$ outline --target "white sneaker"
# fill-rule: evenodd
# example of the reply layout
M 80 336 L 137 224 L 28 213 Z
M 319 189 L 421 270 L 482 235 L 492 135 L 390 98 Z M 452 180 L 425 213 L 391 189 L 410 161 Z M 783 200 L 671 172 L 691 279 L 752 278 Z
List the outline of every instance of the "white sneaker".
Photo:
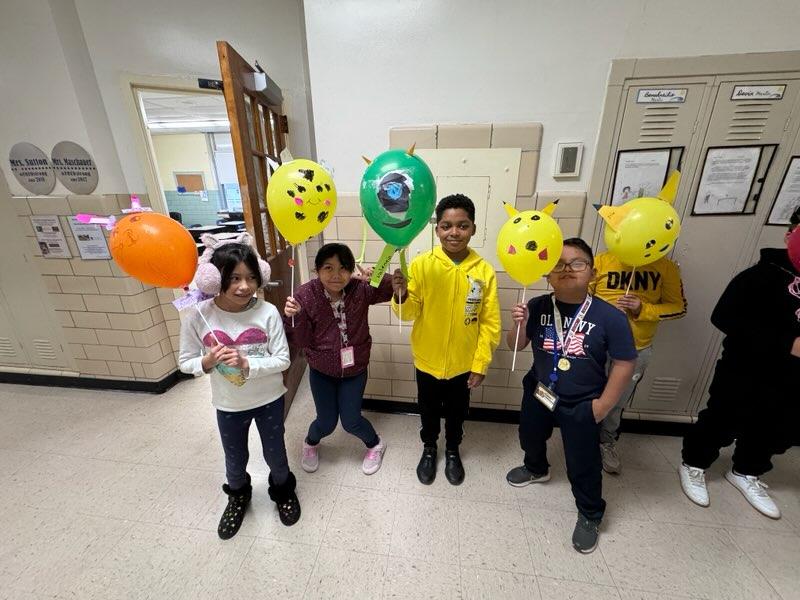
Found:
M 778 520 L 781 516 L 780 510 L 765 490 L 769 487 L 756 476 L 749 476 L 737 474 L 731 470 L 725 473 L 725 478 L 740 491 L 751 505 L 758 511 L 766 516 Z
M 301 466 L 303 470 L 309 473 L 313 473 L 318 469 L 319 463 L 319 459 L 318 454 L 319 444 L 315 445 L 309 445 L 304 439 L 301 460 Z
M 380 437 L 378 444 L 372 448 L 368 448 L 365 453 L 362 465 L 362 470 L 367 475 L 375 474 L 380 468 L 382 464 L 382 460 L 386 449 L 386 445 Z
M 605 472 L 612 474 L 619 474 L 621 471 L 621 462 L 617 451 L 615 442 L 605 442 L 600 444 L 600 448 L 602 461 L 602 467 Z
M 705 507 L 709 506 L 709 498 L 705 480 L 705 473 L 703 469 L 692 467 L 681 463 L 678 469 L 682 489 L 688 498 L 698 505 Z

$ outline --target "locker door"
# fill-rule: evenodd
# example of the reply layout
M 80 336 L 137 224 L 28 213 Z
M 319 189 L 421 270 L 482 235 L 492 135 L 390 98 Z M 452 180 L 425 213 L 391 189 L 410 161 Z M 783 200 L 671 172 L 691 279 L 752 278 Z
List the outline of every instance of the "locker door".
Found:
M 0 173 L 0 235 L 4 241 L 4 251 L 0 253 L 0 288 L 2 292 L 0 315 L 0 365 L 7 365 L 61 370 L 74 368 L 61 327 L 56 318 L 55 311 L 41 277 L 37 271 L 32 258 L 26 250 L 28 246 L 20 230 L 17 217 L 14 212 L 5 179 Z
M 680 265 L 689 307 L 687 316 L 678 321 L 662 324 L 656 340 L 654 358 L 631 404 L 632 409 L 642 412 L 681 414 L 694 413 L 703 396 L 719 350 L 720 336 L 709 320 L 714 305 L 732 276 L 750 261 L 758 230 L 766 217 L 770 202 L 759 202 L 760 193 L 767 191 L 766 185 L 777 176 L 766 159 L 760 164 L 748 203 L 756 208 L 753 214 L 731 215 L 691 215 L 697 192 L 707 148 L 723 146 L 755 146 L 782 143 L 787 134 L 785 130 L 800 90 L 800 80 L 784 78 L 777 80 L 739 80 L 733 77 L 719 77 L 717 91 L 702 146 L 695 164 L 685 164 L 682 206 L 677 208 L 682 215 L 683 228 L 673 259 Z M 736 85 L 774 85 L 787 85 L 782 100 L 731 100 Z M 773 162 L 781 157 L 786 150 L 774 150 Z

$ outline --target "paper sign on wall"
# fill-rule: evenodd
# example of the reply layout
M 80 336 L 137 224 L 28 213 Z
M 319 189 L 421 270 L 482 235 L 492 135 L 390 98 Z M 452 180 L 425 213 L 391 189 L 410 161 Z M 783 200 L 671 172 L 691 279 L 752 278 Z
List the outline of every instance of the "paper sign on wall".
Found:
M 30 219 L 40 248 L 44 258 L 71 258 L 71 254 L 66 241 L 58 216 L 31 216 Z
M 89 260 L 109 259 L 111 258 L 108 246 L 101 226 L 97 224 L 87 224 L 78 222 L 75 217 L 70 217 L 69 224 L 71 229 L 82 259 Z

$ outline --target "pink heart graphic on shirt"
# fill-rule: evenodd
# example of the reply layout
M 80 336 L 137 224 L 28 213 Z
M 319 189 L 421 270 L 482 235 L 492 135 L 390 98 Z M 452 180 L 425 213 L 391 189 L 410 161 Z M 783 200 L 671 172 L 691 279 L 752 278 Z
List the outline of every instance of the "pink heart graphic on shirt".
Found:
M 205 346 L 210 347 L 217 345 L 214 335 L 219 342 L 226 346 L 240 345 L 260 343 L 265 343 L 270 340 L 264 331 L 257 328 L 248 328 L 237 336 L 235 341 L 226 332 L 219 330 L 214 330 L 213 335 L 210 332 L 203 337 L 203 342 Z

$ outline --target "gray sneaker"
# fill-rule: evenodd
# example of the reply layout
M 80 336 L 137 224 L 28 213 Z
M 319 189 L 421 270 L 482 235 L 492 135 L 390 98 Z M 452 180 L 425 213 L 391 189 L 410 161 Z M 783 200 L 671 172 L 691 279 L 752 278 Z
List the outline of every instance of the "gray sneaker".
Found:
M 579 552 L 585 554 L 593 552 L 597 546 L 599 535 L 599 529 L 600 521 L 590 520 L 579 513 L 572 538 L 573 547 Z
M 619 474 L 621 471 L 621 464 L 618 452 L 617 451 L 615 442 L 605 442 L 600 444 L 600 448 L 602 461 L 602 467 L 605 472 L 612 474 Z
M 516 487 L 523 487 L 532 483 L 542 483 L 550 480 L 550 476 L 549 472 L 544 474 L 535 474 L 522 465 L 509 471 L 506 477 L 509 484 Z

